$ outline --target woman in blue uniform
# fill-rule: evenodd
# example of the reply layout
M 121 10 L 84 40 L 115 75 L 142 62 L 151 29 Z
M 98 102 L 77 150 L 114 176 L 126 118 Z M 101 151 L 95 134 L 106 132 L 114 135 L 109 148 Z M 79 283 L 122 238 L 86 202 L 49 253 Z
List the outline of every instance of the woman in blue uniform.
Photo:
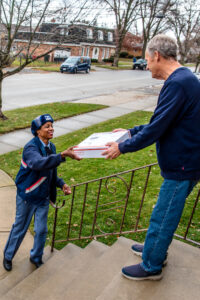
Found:
M 46 239 L 47 231 L 47 221 L 49 205 L 49 200 L 55 203 L 56 197 L 56 188 L 58 187 L 62 189 L 65 195 L 70 194 L 72 189 L 62 179 L 57 176 L 57 167 L 64 162 L 66 157 L 70 157 L 72 159 L 81 160 L 74 152 L 72 147 L 56 155 L 56 149 L 54 144 L 50 141 L 53 137 L 53 124 L 54 120 L 49 114 L 45 114 L 39 116 L 32 121 L 31 128 L 34 138 L 25 145 L 22 156 L 21 165 L 16 178 L 17 193 L 16 198 L 16 215 L 15 222 L 12 227 L 9 237 L 4 250 L 4 258 L 3 262 L 4 268 L 8 271 L 12 271 L 12 260 L 18 249 L 27 231 L 34 214 L 34 231 L 35 231 L 33 247 L 30 252 L 30 260 L 36 267 L 40 267 L 43 264 L 42 257 Z

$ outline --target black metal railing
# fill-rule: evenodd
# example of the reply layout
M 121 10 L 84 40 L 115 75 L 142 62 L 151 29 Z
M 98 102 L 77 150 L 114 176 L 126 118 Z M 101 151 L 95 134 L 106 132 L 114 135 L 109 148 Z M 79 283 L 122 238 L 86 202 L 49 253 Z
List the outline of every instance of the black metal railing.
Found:
M 55 243 L 60 243 L 78 240 L 86 240 L 100 237 L 111 236 L 118 236 L 128 234 L 139 233 L 147 231 L 149 220 L 153 206 L 156 202 L 159 189 L 161 183 L 161 179 L 159 175 L 159 169 L 157 163 L 145 166 L 89 181 L 72 186 L 72 197 L 70 206 L 65 206 L 65 201 L 59 196 L 56 204 L 52 204 L 55 210 L 54 215 L 54 223 L 52 233 L 51 249 L 53 250 Z M 199 224 L 198 220 L 194 220 L 195 212 L 198 208 L 200 194 L 200 190 L 196 188 L 192 195 L 185 208 L 187 212 L 183 222 L 175 235 L 179 238 L 194 244 L 200 246 L 200 239 L 195 237 L 198 235 L 198 229 L 194 230 L 194 221 L 199 228 Z M 61 238 L 56 239 L 57 234 L 56 231 L 58 221 L 66 223 L 66 229 Z M 195 239 L 188 237 L 189 231 L 192 226 L 193 228 L 191 235 Z M 62 217 L 58 218 L 58 212 L 63 211 Z M 197 191 L 197 195 L 193 194 Z

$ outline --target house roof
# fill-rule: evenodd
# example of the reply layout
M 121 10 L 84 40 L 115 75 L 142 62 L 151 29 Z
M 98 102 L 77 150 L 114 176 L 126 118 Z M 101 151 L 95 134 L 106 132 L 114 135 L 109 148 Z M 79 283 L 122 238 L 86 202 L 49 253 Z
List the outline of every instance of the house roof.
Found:
M 62 43 L 70 43 L 75 44 L 88 43 L 93 44 L 93 43 L 101 45 L 103 44 L 108 45 L 115 46 L 115 35 L 113 29 L 106 28 L 102 28 L 81 23 L 71 24 L 46 23 L 43 23 L 40 28 L 38 32 L 34 34 L 34 39 L 41 41 L 57 42 L 62 41 Z M 17 38 L 23 38 L 27 39 L 29 35 L 20 32 Z M 92 35 L 88 37 L 87 29 L 92 29 Z M 109 40 L 109 32 L 113 33 L 113 41 Z M 102 30 L 103 36 L 102 34 L 102 39 L 99 39 L 98 32 Z M 61 33 L 62 30 L 62 35 Z

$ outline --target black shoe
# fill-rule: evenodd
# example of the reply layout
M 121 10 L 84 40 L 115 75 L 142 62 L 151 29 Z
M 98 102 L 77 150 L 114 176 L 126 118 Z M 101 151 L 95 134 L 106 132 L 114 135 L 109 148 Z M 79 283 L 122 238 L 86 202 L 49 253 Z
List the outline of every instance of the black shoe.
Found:
M 6 271 L 11 271 L 12 269 L 12 261 L 8 260 L 4 257 L 3 261 L 3 265 Z
M 30 262 L 36 266 L 36 268 L 38 268 L 43 264 L 45 263 L 41 260 L 39 262 L 35 262 L 30 256 Z

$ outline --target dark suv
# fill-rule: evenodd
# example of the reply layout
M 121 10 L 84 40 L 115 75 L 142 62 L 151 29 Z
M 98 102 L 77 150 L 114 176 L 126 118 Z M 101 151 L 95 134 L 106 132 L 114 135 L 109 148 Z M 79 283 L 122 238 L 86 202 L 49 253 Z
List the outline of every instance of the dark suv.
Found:
M 133 66 L 133 70 L 138 69 L 142 70 L 146 70 L 147 65 L 147 61 L 144 59 L 139 59 L 135 62 L 134 62 Z
M 91 65 L 91 60 L 89 57 L 79 56 L 71 56 L 65 60 L 62 64 L 60 68 L 61 73 L 66 72 L 76 73 L 79 71 L 84 71 L 87 73 L 91 72 L 90 71 Z

